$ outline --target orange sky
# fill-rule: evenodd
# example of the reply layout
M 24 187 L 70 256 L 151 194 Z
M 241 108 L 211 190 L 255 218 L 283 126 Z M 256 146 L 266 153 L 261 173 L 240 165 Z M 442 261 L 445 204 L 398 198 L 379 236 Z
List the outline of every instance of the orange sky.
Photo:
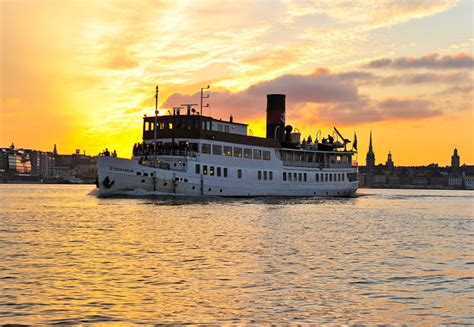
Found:
M 152 115 L 154 85 L 160 84 L 160 104 L 162 108 L 181 104 L 186 98 L 198 102 L 197 93 L 202 86 L 211 85 L 210 105 L 216 118 L 227 118 L 232 113 L 236 120 L 249 123 L 254 135 L 264 135 L 265 93 L 287 93 L 287 121 L 308 136 L 320 130 L 327 135 L 335 125 L 348 138 L 357 132 L 360 152 L 359 162 L 364 165 L 369 132 L 372 128 L 377 163 L 385 162 L 388 151 L 392 151 L 395 165 L 448 164 L 454 147 L 458 148 L 462 163 L 474 164 L 473 54 L 474 50 L 473 1 L 311 1 L 284 0 L 280 1 L 118 1 L 0 0 L 0 76 L 0 146 L 5 147 L 14 142 L 17 147 L 51 150 L 56 142 L 60 153 L 72 153 L 77 147 L 94 155 L 106 147 L 118 150 L 119 156 L 130 157 L 132 144 L 140 140 L 143 114 Z

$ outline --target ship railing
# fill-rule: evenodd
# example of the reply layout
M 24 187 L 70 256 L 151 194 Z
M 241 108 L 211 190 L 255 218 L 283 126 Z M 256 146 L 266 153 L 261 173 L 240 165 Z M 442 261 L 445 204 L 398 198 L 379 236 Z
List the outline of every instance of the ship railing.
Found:
M 151 151 L 137 151 L 134 155 L 134 156 L 139 157 L 150 157 L 154 155 L 159 156 L 178 156 L 190 158 L 196 158 L 198 153 L 195 151 L 188 150 L 170 149 L 160 149 L 155 152 Z

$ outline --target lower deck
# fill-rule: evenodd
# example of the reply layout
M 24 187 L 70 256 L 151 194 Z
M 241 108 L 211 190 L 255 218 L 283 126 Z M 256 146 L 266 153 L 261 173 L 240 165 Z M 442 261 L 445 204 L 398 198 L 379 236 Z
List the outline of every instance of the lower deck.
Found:
M 358 189 L 357 168 L 333 168 L 323 169 L 284 167 L 280 168 L 270 167 L 238 167 L 210 162 L 194 161 L 190 162 L 176 158 L 176 162 L 171 161 L 166 168 L 159 168 L 143 165 L 137 160 L 133 160 L 108 157 L 99 157 L 99 189 L 102 196 L 126 193 L 137 190 L 169 194 L 195 196 L 350 196 Z

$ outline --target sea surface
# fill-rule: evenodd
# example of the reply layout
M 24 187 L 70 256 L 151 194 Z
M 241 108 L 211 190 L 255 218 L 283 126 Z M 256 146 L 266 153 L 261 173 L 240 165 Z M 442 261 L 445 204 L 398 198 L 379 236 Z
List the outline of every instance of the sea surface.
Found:
M 474 324 L 474 191 L 386 190 L 361 189 L 355 198 L 302 198 L 201 199 L 145 197 L 100 199 L 94 195 L 94 185 L 18 185 L 2 184 L 0 188 L 0 323 L 33 324 L 73 324 L 96 323 L 136 324 L 143 323 L 321 323 L 340 324 L 375 323 L 418 324 Z

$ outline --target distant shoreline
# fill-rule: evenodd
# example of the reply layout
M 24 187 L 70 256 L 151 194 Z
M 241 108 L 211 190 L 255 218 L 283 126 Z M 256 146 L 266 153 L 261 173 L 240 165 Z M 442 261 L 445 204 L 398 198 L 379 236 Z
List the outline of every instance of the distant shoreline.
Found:
M 463 190 L 474 191 L 474 189 L 459 188 L 445 187 L 433 187 L 404 185 L 399 187 L 395 186 L 385 187 L 386 186 L 367 187 L 365 186 L 358 189 L 392 189 L 397 190 L 395 189 L 412 190 Z M 68 185 L 95 185 L 95 181 L 87 181 L 76 183 L 65 181 L 42 181 L 44 182 L 36 181 L 25 181 L 12 180 L 8 181 L 2 181 L 0 184 L 45 184 Z

